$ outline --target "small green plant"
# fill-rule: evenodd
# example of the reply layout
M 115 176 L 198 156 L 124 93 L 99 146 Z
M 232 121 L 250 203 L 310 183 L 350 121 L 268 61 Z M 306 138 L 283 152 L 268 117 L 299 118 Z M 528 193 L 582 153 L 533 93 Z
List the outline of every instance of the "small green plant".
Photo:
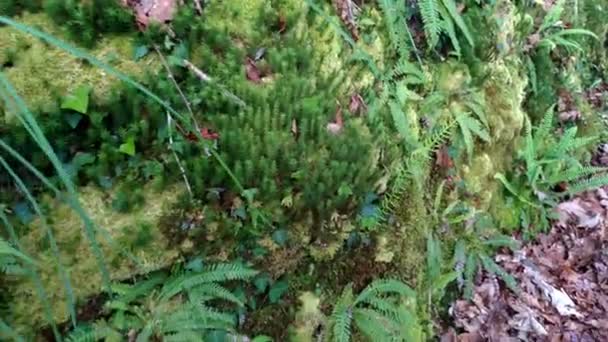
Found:
M 550 50 L 560 47 L 564 48 L 569 51 L 575 51 L 582 52 L 583 50 L 581 46 L 575 38 L 582 36 L 592 37 L 593 39 L 599 39 L 594 33 L 588 30 L 579 28 L 566 28 L 564 23 L 560 20 L 565 8 L 565 0 L 558 0 L 553 6 L 549 12 L 545 16 L 540 26 L 530 39 L 535 47 L 540 48 L 547 48 Z
M 418 5 L 423 23 L 428 46 L 431 50 L 438 45 L 441 34 L 447 34 L 455 50 L 457 56 L 460 56 L 461 49 L 456 28 L 460 30 L 465 37 L 468 44 L 474 46 L 473 38 L 462 18 L 457 8 L 455 0 L 419 0 Z
M 488 272 L 502 279 L 505 283 L 512 291 L 518 291 L 517 281 L 493 260 L 492 255 L 500 248 L 508 248 L 514 251 L 518 248 L 519 244 L 515 240 L 508 236 L 500 234 L 494 229 L 491 218 L 488 216 L 469 209 L 469 215 L 464 216 L 460 213 L 459 217 L 470 217 L 466 220 L 470 223 L 464 225 L 461 232 L 459 232 L 454 250 L 454 267 L 457 275 L 458 285 L 463 290 L 465 298 L 472 299 L 475 277 L 479 270 L 484 269 Z
M 328 335 L 328 341 L 345 342 L 350 341 L 354 327 L 371 340 L 386 341 L 392 340 L 399 341 L 422 341 L 422 329 L 416 315 L 416 293 L 407 285 L 397 280 L 376 280 L 363 290 L 359 295 L 355 296 L 351 285 L 346 287 L 334 307 L 327 326 Z
M 524 170 L 516 170 L 510 179 L 500 173 L 496 174 L 495 178 L 499 180 L 518 203 L 525 229 L 528 225 L 539 225 L 542 230 L 546 230 L 549 225 L 549 209 L 555 206 L 558 200 L 567 194 L 576 194 L 590 189 L 608 184 L 608 178 L 605 174 L 606 168 L 600 167 L 583 166 L 575 154 L 598 138 L 594 137 L 576 137 L 577 131 L 577 126 L 569 127 L 560 135 L 553 132 L 554 105 L 546 111 L 541 124 L 533 131 L 531 123 L 526 119 L 525 139 L 519 153 L 519 157 L 523 164 Z
M 72 342 L 102 339 L 123 338 L 128 335 L 136 337 L 136 341 L 150 341 L 159 338 L 165 341 L 190 340 L 198 340 L 210 334 L 236 337 L 236 315 L 229 311 L 229 303 L 243 308 L 245 303 L 231 291 L 220 284 L 229 281 L 246 281 L 252 279 L 258 272 L 236 264 L 218 264 L 204 267 L 191 267 L 191 269 L 177 272 L 169 276 L 163 273 L 153 274 L 146 280 L 138 282 L 134 285 L 116 284 L 112 287 L 112 292 L 116 297 L 104 304 L 110 318 L 74 330 L 66 339 Z M 220 301 L 226 303 L 219 306 Z

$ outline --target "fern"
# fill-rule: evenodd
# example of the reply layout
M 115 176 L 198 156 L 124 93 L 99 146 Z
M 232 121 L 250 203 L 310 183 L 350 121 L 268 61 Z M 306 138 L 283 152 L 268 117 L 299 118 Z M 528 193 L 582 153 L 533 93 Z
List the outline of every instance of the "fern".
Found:
M 467 42 L 470 46 L 474 46 L 474 40 L 469 30 L 458 11 L 454 0 L 441 0 L 441 3 L 437 0 L 419 0 L 418 4 L 425 31 L 428 46 L 432 49 L 436 47 L 439 42 L 440 35 L 443 33 L 447 34 L 458 56 L 460 56 L 460 44 L 456 30 L 457 27 L 464 35 Z
M 484 129 L 479 121 L 473 118 L 469 114 L 463 113 L 455 113 L 455 118 L 458 123 L 468 155 L 470 160 L 472 158 L 474 146 L 474 136 L 481 138 L 484 142 L 489 142 L 491 138 L 486 130 Z
M 381 279 L 373 282 L 364 289 L 356 298 L 353 293 L 352 285 L 348 285 L 343 291 L 338 301 L 335 305 L 331 315 L 328 328 L 331 332 L 330 341 L 348 342 L 351 338 L 353 326 L 371 340 L 392 341 L 410 341 L 402 339 L 407 335 L 400 332 L 403 328 L 400 323 L 405 320 L 404 315 L 405 308 L 403 302 L 407 300 L 415 300 L 416 294 L 410 287 L 399 281 L 390 279 Z M 407 329 L 416 327 L 408 326 Z
M 234 313 L 228 311 L 229 305 L 222 305 L 222 310 L 215 308 L 218 302 L 231 303 L 242 307 L 246 304 L 227 288 L 217 284 L 221 282 L 239 280 L 248 280 L 258 272 L 237 264 L 219 264 L 208 266 L 199 272 L 177 272 L 170 276 L 160 273 L 154 274 L 147 279 L 130 286 L 114 284 L 111 291 L 119 296 L 105 304 L 105 308 L 110 314 L 109 324 L 102 321 L 95 326 L 84 327 L 72 332 L 74 341 L 88 341 L 87 338 L 99 339 L 108 334 L 116 332 L 123 334 L 132 330 L 137 333 L 137 341 L 143 342 L 157 339 L 178 341 L 193 336 L 203 336 L 210 331 L 234 332 L 236 324 Z
M 439 7 L 440 5 L 437 0 L 419 0 L 418 3 L 422 20 L 424 24 L 424 29 L 429 47 L 434 48 L 438 43 L 440 35 L 442 31 L 442 24 L 439 12 Z
M 186 274 L 176 278 L 167 284 L 163 289 L 161 293 L 161 297 L 168 299 L 182 291 L 193 289 L 200 285 L 231 280 L 245 280 L 253 278 L 258 272 L 247 268 L 237 264 L 218 264 L 206 268 L 200 274 L 194 273 Z

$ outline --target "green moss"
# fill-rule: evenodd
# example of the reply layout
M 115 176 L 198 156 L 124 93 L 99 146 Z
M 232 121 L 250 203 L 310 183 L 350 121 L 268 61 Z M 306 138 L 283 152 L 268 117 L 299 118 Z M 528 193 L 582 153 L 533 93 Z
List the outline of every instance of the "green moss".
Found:
M 157 222 L 168 205 L 174 201 L 182 190 L 177 187 L 171 187 L 160 193 L 156 193 L 149 188 L 144 189 L 145 205 L 129 214 L 116 213 L 105 199 L 107 195 L 92 186 L 81 189 L 80 199 L 83 206 L 94 222 L 107 231 L 114 241 L 120 243 L 121 248 L 134 247 L 131 251 L 141 264 L 141 269 L 118 250 L 105 242 L 100 234 L 96 237 L 101 242 L 106 260 L 110 267 L 112 278 L 118 280 L 170 265 L 179 255 L 173 246 L 167 246 L 164 236 L 157 228 Z M 49 209 L 48 214 L 61 254 L 61 261 L 68 270 L 76 298 L 80 301 L 101 291 L 102 277 L 86 236 L 82 223 L 77 215 L 68 205 L 47 198 L 42 201 Z M 56 322 L 62 322 L 68 319 L 68 314 L 63 284 L 59 277 L 54 259 L 46 241 L 46 236 L 37 219 L 29 225 L 31 231 L 21 239 L 24 247 L 39 263 L 42 281 L 52 303 L 53 314 Z M 13 312 L 14 324 L 23 332 L 31 333 L 46 324 L 39 300 L 33 300 L 36 296 L 32 282 L 20 282 L 11 287 L 11 295 L 15 300 L 10 307 Z
M 12 67 L 6 67 L 3 71 L 32 110 L 53 108 L 56 104 L 55 99 L 66 95 L 81 85 L 85 84 L 93 87 L 92 99 L 102 102 L 108 98 L 111 90 L 119 81 L 102 70 L 74 57 L 69 53 L 58 48 L 53 47 L 36 38 L 7 26 L 0 28 L 0 65 L 11 59 Z M 97 47 L 87 52 L 101 60 L 108 62 L 115 68 L 131 75 L 137 79 L 147 73 L 154 72 L 159 66 L 158 62 L 151 56 L 138 62 L 133 61 L 132 37 L 128 36 L 105 36 L 98 42 Z M 54 36 L 62 38 L 61 29 L 56 25 L 43 13 L 31 14 L 26 13 L 15 20 L 39 29 Z
M 301 305 L 295 316 L 295 320 L 290 327 L 290 341 L 295 342 L 308 342 L 313 340 L 315 336 L 314 335 L 318 327 L 324 324 L 326 318 L 319 308 L 321 299 L 310 292 L 304 292 L 298 297 Z

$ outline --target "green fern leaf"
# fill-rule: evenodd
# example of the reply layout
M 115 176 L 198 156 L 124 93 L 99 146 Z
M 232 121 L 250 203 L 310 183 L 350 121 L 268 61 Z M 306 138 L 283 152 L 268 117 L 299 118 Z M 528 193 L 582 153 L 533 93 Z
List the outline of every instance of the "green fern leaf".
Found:
M 395 328 L 391 322 L 391 320 L 381 316 L 376 311 L 368 309 L 356 309 L 353 314 L 354 321 L 358 329 L 372 341 L 393 341 Z M 393 334 L 389 333 L 393 330 Z
M 477 256 L 473 253 L 472 253 L 467 256 L 467 258 L 464 269 L 464 296 L 468 299 L 472 299 L 473 295 L 473 291 L 475 278 L 478 268 L 478 260 Z
M 581 181 L 575 184 L 570 186 L 568 190 L 569 193 L 574 195 L 584 191 L 594 189 L 603 186 L 608 185 L 608 175 L 603 175 L 601 176 L 593 177 L 589 179 Z
M 460 45 L 454 24 L 450 17 L 445 8 L 440 6 L 439 12 L 443 20 L 441 22 L 442 31 L 446 32 L 455 51 L 456 57 L 460 58 L 461 53 L 461 49 Z
M 553 120 L 555 108 L 555 105 L 551 105 L 547 110 L 544 115 L 542 120 L 537 130 L 534 135 L 534 146 L 541 146 L 544 141 L 548 138 L 550 133 L 553 126 Z
M 549 28 L 558 22 L 561 16 L 564 9 L 564 5 L 565 1 L 563 0 L 558 0 L 549 11 L 545 16 L 541 25 L 539 29 L 539 33 Z
M 347 342 L 350 340 L 351 332 L 352 311 L 354 304 L 354 297 L 351 283 L 343 290 L 342 294 L 332 310 L 331 321 L 331 325 L 328 327 L 332 333 L 335 340 L 339 342 Z
M 486 130 L 482 128 L 480 122 L 464 113 L 458 113 L 454 116 L 459 125 L 463 139 L 469 158 L 472 158 L 474 146 L 473 136 L 472 133 L 488 143 L 491 139 L 489 135 Z
M 360 303 L 365 302 L 370 298 L 375 296 L 392 293 L 398 294 L 404 297 L 415 297 L 415 292 L 408 286 L 402 282 L 397 280 L 391 279 L 379 279 L 374 281 L 363 290 L 360 294 L 355 301 L 355 305 Z
M 452 0 L 442 0 L 443 4 L 448 11 L 452 19 L 463 33 L 471 46 L 474 46 L 474 42 L 472 36 L 462 18 L 458 12 L 455 2 Z
M 562 182 L 569 182 L 585 177 L 602 172 L 607 172 L 608 168 L 604 167 L 598 167 L 588 166 L 586 167 L 574 167 L 565 171 L 557 173 L 548 179 L 548 184 L 556 184 Z
M 222 299 L 227 301 L 232 302 L 242 307 L 246 304 L 231 292 L 227 289 L 219 285 L 213 283 L 211 284 L 204 284 L 200 285 L 189 291 L 190 298 L 196 298 L 200 302 L 204 302 L 207 300 L 204 298 L 215 299 Z
M 198 273 L 186 274 L 176 278 L 164 287 L 162 288 L 161 297 L 166 299 L 174 296 L 182 291 L 191 289 L 199 285 L 203 284 L 233 280 L 246 280 L 254 277 L 258 272 L 237 264 L 218 264 L 205 268 L 204 272 Z
M 479 257 L 485 269 L 489 272 L 501 278 L 505 283 L 512 291 L 517 293 L 519 290 L 517 284 L 517 282 L 513 276 L 507 273 L 504 269 L 494 262 L 494 260 L 484 253 L 478 253 Z
M 389 104 L 393 121 L 399 133 L 404 140 L 404 141 L 409 142 L 411 139 L 411 132 L 406 115 L 399 104 L 395 101 L 390 101 Z
M 437 45 L 441 31 L 442 26 L 439 11 L 439 3 L 435 0 L 419 0 L 418 3 L 424 26 L 424 29 L 428 43 L 429 48 L 433 48 Z

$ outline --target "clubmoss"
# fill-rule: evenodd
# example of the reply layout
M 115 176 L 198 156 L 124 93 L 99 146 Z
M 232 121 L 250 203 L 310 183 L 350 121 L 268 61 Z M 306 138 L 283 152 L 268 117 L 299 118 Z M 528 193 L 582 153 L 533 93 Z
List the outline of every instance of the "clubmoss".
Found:
M 103 240 L 102 234 L 98 233 L 97 238 L 101 243 L 106 261 L 110 266 L 112 280 L 124 279 L 169 265 L 177 259 L 178 253 L 173 246 L 167 246 L 164 236 L 157 228 L 157 222 L 169 204 L 175 201 L 182 188 L 173 186 L 158 194 L 147 187 L 143 189 L 145 205 L 128 214 L 116 213 L 108 202 L 108 195 L 93 187 L 82 188 L 80 198 L 84 208 L 96 224 L 106 230 L 115 242 L 120 244 L 121 249 L 133 246 L 131 252 L 140 264 L 136 266 L 129 258 Z M 102 277 L 96 260 L 90 248 L 82 223 L 76 213 L 67 205 L 47 197 L 41 201 L 48 209 L 48 218 L 52 226 L 55 238 L 61 252 L 61 261 L 69 272 L 75 296 L 79 301 L 99 292 L 102 285 Z M 22 238 L 22 243 L 29 254 L 35 256 L 45 289 L 49 295 L 53 310 L 53 316 L 58 323 L 68 319 L 68 314 L 63 285 L 58 273 L 55 262 L 39 219 L 29 224 L 30 232 Z M 36 298 L 34 285 L 30 282 L 24 281 L 11 285 L 11 297 L 15 300 L 10 306 L 14 320 L 13 324 L 24 333 L 32 333 L 47 323 L 44 317 L 40 301 Z

